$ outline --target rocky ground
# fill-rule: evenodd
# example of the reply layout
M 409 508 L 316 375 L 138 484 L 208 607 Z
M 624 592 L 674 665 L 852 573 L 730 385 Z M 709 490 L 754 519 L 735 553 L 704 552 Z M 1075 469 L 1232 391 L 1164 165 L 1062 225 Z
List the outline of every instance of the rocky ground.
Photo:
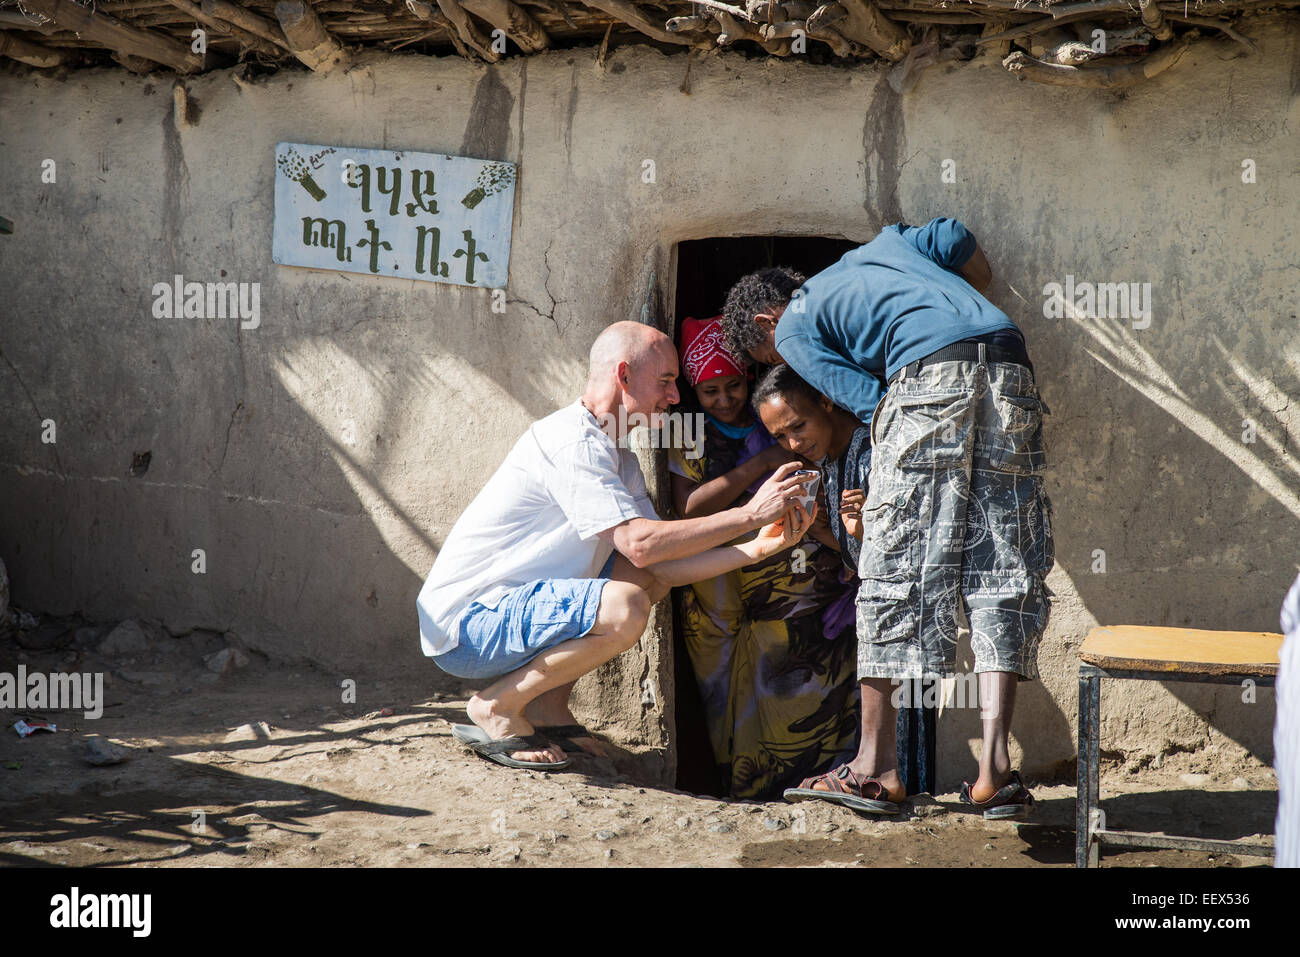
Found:
M 343 702 L 339 676 L 307 668 L 275 667 L 228 636 L 200 631 L 177 637 L 149 621 L 111 626 L 27 619 L 28 628 L 0 641 L 0 672 L 104 672 L 104 716 L 90 721 L 77 712 L 2 711 L 0 719 L 0 863 L 15 865 L 234 867 L 274 865 L 569 866 L 1073 866 L 1073 782 L 1032 782 L 1039 804 L 1032 824 L 991 823 L 962 810 L 956 795 L 917 796 L 897 819 L 871 819 L 824 803 L 733 803 L 650 786 L 633 778 L 637 761 L 579 756 L 569 770 L 552 774 L 507 769 L 473 756 L 450 736 L 450 723 L 464 721 L 464 700 L 429 694 L 427 674 L 357 678 L 356 702 Z M 1271 834 L 1277 783 L 1269 769 L 1200 752 L 1167 756 L 1161 766 L 1130 773 L 1117 766 L 1102 776 L 1103 804 L 1111 827 L 1232 839 Z M 1267 859 L 1177 851 L 1137 851 L 1105 853 L 1101 866 L 1219 867 L 1268 866 Z M 20 738 L 11 725 L 20 717 L 49 719 L 59 730 Z

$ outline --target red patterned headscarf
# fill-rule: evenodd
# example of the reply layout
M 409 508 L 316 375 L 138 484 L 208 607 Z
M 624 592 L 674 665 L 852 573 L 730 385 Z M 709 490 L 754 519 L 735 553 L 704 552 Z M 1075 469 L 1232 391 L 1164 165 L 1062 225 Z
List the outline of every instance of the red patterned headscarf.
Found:
M 720 316 L 705 320 L 687 318 L 683 320 L 680 356 L 687 380 L 692 387 L 719 376 L 745 375 L 745 364 L 725 348 Z

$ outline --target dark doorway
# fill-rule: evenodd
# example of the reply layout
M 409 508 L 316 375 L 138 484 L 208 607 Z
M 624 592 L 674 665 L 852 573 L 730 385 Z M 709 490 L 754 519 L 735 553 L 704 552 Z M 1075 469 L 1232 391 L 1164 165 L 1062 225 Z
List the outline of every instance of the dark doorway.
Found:
M 819 237 L 760 237 L 714 238 L 683 242 L 678 245 L 676 288 L 673 333 L 675 341 L 684 318 L 706 319 L 720 314 L 730 288 L 738 279 L 757 269 L 777 265 L 788 266 L 809 277 L 837 261 L 846 252 L 860 244 L 851 241 Z M 677 788 L 693 793 L 727 797 L 726 771 L 715 764 L 700 696 L 680 625 L 680 588 L 674 596 L 675 736 L 677 760 Z M 693 391 L 682 378 L 678 383 L 685 407 L 698 408 Z

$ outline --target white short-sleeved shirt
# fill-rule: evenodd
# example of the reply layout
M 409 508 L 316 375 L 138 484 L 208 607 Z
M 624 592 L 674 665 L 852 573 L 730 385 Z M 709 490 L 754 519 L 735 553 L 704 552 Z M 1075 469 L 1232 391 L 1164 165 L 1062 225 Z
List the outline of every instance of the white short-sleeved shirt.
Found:
M 594 416 L 578 401 L 532 424 L 456 523 L 438 555 L 417 600 L 421 645 L 428 657 L 444 653 L 457 645 L 451 634 L 456 618 L 474 600 L 493 608 L 509 590 L 537 579 L 596 578 L 614 549 L 597 535 L 634 517 L 657 519 L 635 453 L 619 446 L 601 430 Z

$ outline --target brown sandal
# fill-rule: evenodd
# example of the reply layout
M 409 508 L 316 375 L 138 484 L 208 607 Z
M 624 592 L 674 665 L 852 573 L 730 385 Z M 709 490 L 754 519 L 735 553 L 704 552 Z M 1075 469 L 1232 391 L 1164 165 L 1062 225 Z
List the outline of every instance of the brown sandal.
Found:
M 1024 784 L 1018 771 L 1012 770 L 1009 782 L 984 802 L 976 802 L 971 795 L 971 784 L 964 782 L 960 794 L 960 802 L 982 811 L 985 819 L 993 820 L 1006 819 L 1023 819 L 1029 816 L 1034 804 L 1033 796 Z
M 833 770 L 804 780 L 798 788 L 785 789 L 783 796 L 787 801 L 822 800 L 842 805 L 859 812 L 870 814 L 895 814 L 899 812 L 898 804 L 887 799 L 888 791 L 879 780 L 857 775 L 845 764 Z M 814 787 L 818 783 L 824 784 L 824 788 Z

